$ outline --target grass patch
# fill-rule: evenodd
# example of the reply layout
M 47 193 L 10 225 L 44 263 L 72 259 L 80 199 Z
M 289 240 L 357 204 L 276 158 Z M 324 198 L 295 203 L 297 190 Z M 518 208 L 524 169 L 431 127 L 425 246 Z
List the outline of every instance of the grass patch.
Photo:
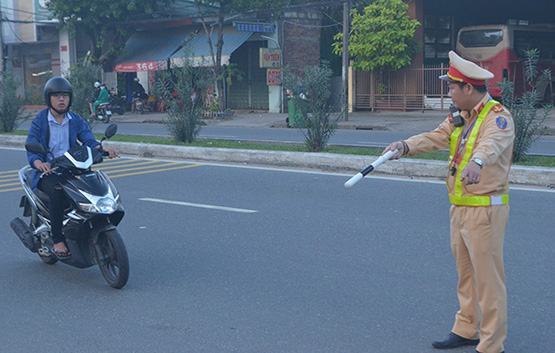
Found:
M 243 141 L 215 139 L 204 139 L 200 138 L 189 144 L 185 143 L 175 142 L 172 138 L 166 137 L 161 137 L 130 135 L 116 135 L 110 141 L 153 144 L 189 146 L 197 147 L 218 148 L 245 149 L 255 150 L 278 151 L 306 152 L 305 144 L 262 143 Z M 376 156 L 381 155 L 383 149 L 371 147 L 329 146 L 323 151 L 327 153 L 357 155 Z M 528 156 L 525 160 L 515 165 L 548 167 L 555 167 L 555 157 L 547 156 Z M 448 158 L 448 151 L 435 151 L 437 152 L 423 153 L 415 157 L 408 157 L 406 158 L 424 159 L 446 161 Z M 18 130 L 10 134 L 15 135 L 26 136 L 28 131 Z M 104 134 L 95 134 L 97 139 L 101 139 Z

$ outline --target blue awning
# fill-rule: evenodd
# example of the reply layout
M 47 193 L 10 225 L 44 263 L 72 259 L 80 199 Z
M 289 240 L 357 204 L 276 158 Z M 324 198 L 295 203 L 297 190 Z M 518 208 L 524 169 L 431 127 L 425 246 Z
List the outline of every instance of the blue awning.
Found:
M 181 67 L 186 62 L 193 66 L 213 66 L 210 50 L 208 42 L 208 37 L 202 28 L 198 33 L 190 32 L 185 40 L 182 48 L 171 56 L 171 66 Z M 222 64 L 228 64 L 231 54 L 252 36 L 253 32 L 237 32 L 233 27 L 224 28 L 224 44 L 222 50 Z M 212 33 L 211 37 L 213 44 L 215 51 L 216 49 L 217 33 Z
M 168 59 L 177 51 L 181 48 L 185 39 L 190 32 L 190 29 L 178 28 L 169 28 L 164 30 L 152 31 L 143 31 L 134 33 L 127 42 L 122 53 L 116 60 L 115 71 L 120 72 L 154 71 L 167 69 Z

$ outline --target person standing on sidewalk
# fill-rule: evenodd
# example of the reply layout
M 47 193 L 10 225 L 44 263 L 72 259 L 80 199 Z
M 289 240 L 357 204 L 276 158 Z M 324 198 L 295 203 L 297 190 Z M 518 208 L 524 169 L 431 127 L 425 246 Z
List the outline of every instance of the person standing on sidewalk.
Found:
M 469 345 L 477 345 L 476 353 L 503 353 L 507 331 L 507 305 L 503 256 L 503 246 L 505 230 L 509 215 L 508 194 L 508 176 L 511 165 L 514 137 L 514 126 L 510 113 L 489 95 L 486 88 L 486 80 L 495 77 L 492 73 L 450 51 L 450 67 L 448 73 L 439 78 L 448 82 L 450 97 L 458 108 L 463 119 L 457 124 L 456 114 L 451 114 L 435 130 L 392 143 L 383 151 L 399 150 L 395 158 L 439 149 L 450 148 L 449 167 L 447 186 L 450 203 L 451 250 L 456 262 L 458 277 L 457 293 L 460 306 L 451 331 L 445 340 L 433 342 L 432 346 L 437 349 L 448 349 Z

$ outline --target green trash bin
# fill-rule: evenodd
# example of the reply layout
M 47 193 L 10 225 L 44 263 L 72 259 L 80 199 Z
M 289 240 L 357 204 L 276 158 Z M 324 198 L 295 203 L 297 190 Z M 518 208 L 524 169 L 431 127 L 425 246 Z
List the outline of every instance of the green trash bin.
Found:
M 290 98 L 288 100 L 288 127 L 298 128 L 302 128 L 306 126 L 305 125 L 304 119 L 301 112 L 298 108 L 296 103 L 294 99 Z

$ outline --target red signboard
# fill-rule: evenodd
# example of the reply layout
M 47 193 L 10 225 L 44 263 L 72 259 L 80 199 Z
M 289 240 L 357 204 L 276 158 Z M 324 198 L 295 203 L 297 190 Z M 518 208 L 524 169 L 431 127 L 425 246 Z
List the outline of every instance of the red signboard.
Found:
M 276 69 L 268 68 L 267 71 L 267 85 L 270 86 L 277 86 L 281 85 L 281 69 Z
M 123 63 L 115 65 L 115 72 L 133 72 L 150 71 L 165 70 L 167 67 L 167 63 L 164 61 L 147 61 L 143 62 Z

